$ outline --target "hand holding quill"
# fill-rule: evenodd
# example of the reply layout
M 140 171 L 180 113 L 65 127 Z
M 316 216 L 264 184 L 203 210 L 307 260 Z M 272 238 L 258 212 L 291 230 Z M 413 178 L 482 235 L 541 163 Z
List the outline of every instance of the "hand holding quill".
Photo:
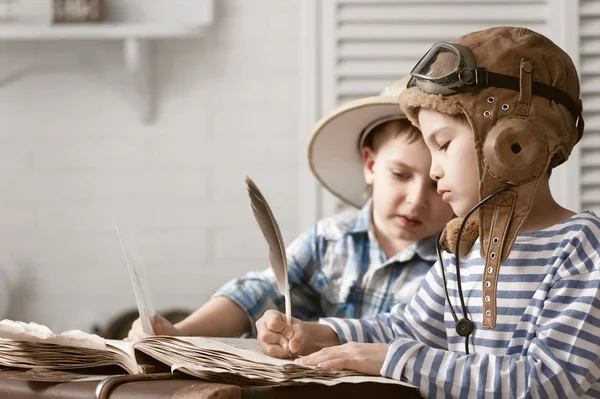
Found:
M 267 242 L 269 250 L 269 258 L 270 264 L 275 276 L 279 290 L 285 297 L 285 305 L 286 323 L 291 326 L 291 304 L 289 284 L 287 270 L 287 260 L 285 247 L 280 229 L 266 200 L 254 182 L 248 177 L 246 177 L 246 182 L 251 204 L 252 210 L 260 228 Z

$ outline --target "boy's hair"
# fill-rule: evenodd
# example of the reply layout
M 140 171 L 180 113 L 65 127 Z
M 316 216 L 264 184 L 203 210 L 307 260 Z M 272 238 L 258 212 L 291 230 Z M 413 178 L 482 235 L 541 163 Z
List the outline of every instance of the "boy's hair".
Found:
M 366 147 L 371 148 L 375 154 L 388 140 L 395 138 L 406 134 L 407 142 L 412 143 L 423 139 L 421 132 L 407 119 L 395 119 L 380 124 L 373 128 L 373 129 L 364 140 L 361 150 Z M 368 184 L 366 189 L 365 196 L 366 198 L 370 198 L 374 192 L 371 184 Z
M 412 143 L 419 140 L 423 140 L 421 132 L 407 119 L 393 119 L 395 120 L 388 121 L 376 126 L 368 135 L 364 140 L 363 147 L 369 147 L 376 153 L 386 141 L 391 138 L 396 138 L 402 135 L 406 135 L 408 142 Z M 393 131 L 393 135 L 389 134 Z

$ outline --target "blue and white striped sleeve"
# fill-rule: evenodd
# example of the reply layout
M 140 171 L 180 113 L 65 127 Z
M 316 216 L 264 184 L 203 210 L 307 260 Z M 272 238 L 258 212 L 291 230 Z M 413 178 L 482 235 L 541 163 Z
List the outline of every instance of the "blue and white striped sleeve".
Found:
M 557 398 L 571 398 L 585 396 L 600 397 L 600 393 L 591 388 L 600 378 L 600 296 L 600 270 L 556 280 L 545 298 L 540 299 L 539 314 L 525 340 L 530 343 L 520 353 L 511 355 L 496 355 L 481 353 L 464 354 L 435 348 L 410 338 L 400 337 L 390 343 L 385 363 L 381 370 L 381 374 L 388 377 L 413 382 L 426 396 L 481 397 L 491 393 L 495 396 Z
M 445 296 L 438 264 L 436 263 L 427 274 L 420 289 L 407 304 L 399 304 L 394 306 L 389 313 L 380 314 L 373 318 L 357 320 L 352 319 L 326 318 L 320 319 L 320 323 L 328 325 L 337 333 L 341 343 L 351 342 L 380 343 L 386 343 L 398 337 L 407 337 L 413 340 L 418 340 L 436 348 L 447 348 L 447 339 L 444 321 Z

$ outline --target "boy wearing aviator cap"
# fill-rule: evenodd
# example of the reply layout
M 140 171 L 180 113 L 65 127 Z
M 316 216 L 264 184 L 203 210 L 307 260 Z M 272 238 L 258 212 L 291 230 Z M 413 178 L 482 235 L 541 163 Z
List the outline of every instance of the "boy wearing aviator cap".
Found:
M 413 70 L 409 88 L 400 95 L 400 104 L 413 124 L 420 128 L 432 156 L 431 177 L 438 182 L 438 190 L 460 218 L 447 225 L 439 243 L 444 251 L 415 296 L 406 305 L 395 307 L 390 313 L 364 320 L 324 319 L 321 324 L 296 322 L 293 329 L 279 329 L 277 316 L 270 312 L 264 315 L 263 325 L 271 327 L 261 334 L 271 340 L 277 330 L 294 353 L 312 354 L 298 360 L 299 364 L 351 369 L 411 382 L 427 397 L 547 397 L 551 398 L 600 397 L 600 219 L 591 211 L 576 214 L 553 201 L 549 186 L 549 171 L 566 160 L 583 133 L 579 79 L 570 57 L 545 36 L 523 28 L 501 27 L 468 34 L 451 43 L 436 44 Z

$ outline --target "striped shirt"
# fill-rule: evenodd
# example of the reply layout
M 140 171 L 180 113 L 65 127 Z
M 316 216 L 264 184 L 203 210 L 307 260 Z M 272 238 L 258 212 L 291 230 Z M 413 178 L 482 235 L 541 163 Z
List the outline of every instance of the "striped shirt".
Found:
M 372 317 L 379 313 L 389 312 L 394 304 L 407 302 L 419 288 L 425 276 L 437 258 L 435 252 L 435 237 L 416 242 L 388 260 L 378 244 L 372 231 L 371 216 L 371 200 L 360 210 L 349 211 L 320 221 L 299 237 L 287 248 L 288 268 L 293 316 L 303 320 L 314 321 L 326 316 L 351 318 Z M 226 296 L 233 300 L 246 312 L 252 327 L 251 335 L 256 336 L 255 322 L 269 309 L 284 311 L 284 300 L 278 289 L 271 268 L 258 272 L 251 272 L 241 278 L 230 281 L 212 296 Z
M 336 331 L 341 341 L 378 342 L 389 343 L 386 359 L 381 370 L 381 375 L 414 383 L 426 397 L 494 398 L 509 397 L 574 398 L 599 398 L 600 392 L 600 220 L 594 213 L 587 211 L 541 231 L 519 234 L 507 260 L 502 262 L 497 289 L 497 323 L 494 329 L 482 328 L 482 281 L 484 262 L 480 255 L 478 241 L 467 255 L 461 258 L 461 282 L 469 318 L 475 323 L 475 329 L 469 340 L 469 356 L 464 353 L 464 338 L 457 335 L 453 318 L 446 303 L 440 267 L 436 264 L 427 275 L 422 287 L 406 306 L 393 307 L 391 312 L 366 320 L 322 319 Z M 462 314 L 456 287 L 456 266 L 453 255 L 444 254 L 450 300 L 458 315 Z

